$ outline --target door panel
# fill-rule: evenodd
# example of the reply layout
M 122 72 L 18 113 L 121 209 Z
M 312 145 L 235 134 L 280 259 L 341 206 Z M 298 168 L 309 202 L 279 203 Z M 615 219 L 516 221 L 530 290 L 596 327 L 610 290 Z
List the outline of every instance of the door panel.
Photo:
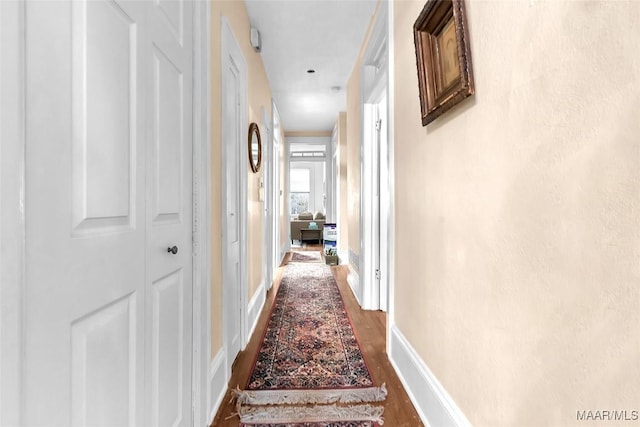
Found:
M 185 391 L 190 394 L 190 390 L 184 390 L 185 378 L 191 372 L 184 372 L 185 342 L 184 284 L 183 269 L 179 269 L 153 283 L 153 294 L 152 335 L 153 339 L 152 380 L 153 399 L 152 408 L 152 426 L 174 426 L 183 425 L 184 410 L 182 397 Z
M 184 27 L 184 0 L 155 0 L 155 4 L 166 20 L 167 25 L 173 34 L 177 42 L 182 45 L 183 41 Z
M 135 195 L 135 166 L 136 130 L 137 124 L 136 105 L 139 101 L 136 80 L 137 59 L 135 55 L 137 39 L 135 28 L 136 23 L 121 6 L 114 2 L 72 2 L 72 94 L 73 162 L 72 169 L 74 234 L 92 234 L 118 230 L 132 226 L 132 200 Z
M 72 405 L 72 426 L 118 426 L 135 425 L 136 404 L 135 400 L 136 392 L 135 372 L 136 368 L 136 300 L 135 295 L 130 294 L 74 322 L 71 327 Z
M 140 65 L 142 38 L 140 32 L 132 38 L 131 30 L 144 20 L 144 12 L 138 3 L 58 1 L 60 2 L 26 2 L 26 182 L 26 274 L 24 324 L 24 403 L 23 420 L 25 425 L 86 425 L 89 416 L 91 424 L 105 425 L 123 422 L 130 426 L 143 424 L 143 414 L 138 405 L 144 398 L 144 337 L 145 229 L 135 225 L 144 223 L 145 202 L 143 145 L 135 143 L 144 139 L 144 126 L 131 117 L 144 117 L 142 94 L 135 90 L 142 79 L 141 73 L 132 74 L 132 63 Z M 104 91 L 105 86 L 113 91 L 112 98 Z M 111 28 L 115 37 L 106 37 Z
M 224 236 L 226 257 L 225 264 L 225 316 L 224 314 L 226 336 L 225 340 L 228 344 L 229 364 L 241 349 L 241 329 L 242 325 L 241 300 L 241 288 L 240 235 L 240 179 L 241 167 L 240 148 L 243 141 L 241 127 L 240 94 L 241 90 L 240 83 L 241 74 L 235 58 L 231 54 L 223 59 L 223 135 L 225 171 L 225 219 Z
M 191 107 L 192 55 L 190 3 L 178 3 L 177 9 L 155 2 L 101 0 L 81 1 L 26 2 L 26 183 L 26 275 L 24 321 L 23 421 L 25 425 L 191 426 L 192 280 L 192 163 Z M 173 246 L 179 247 L 175 255 L 166 249 Z M 168 17 L 176 19 L 174 30 Z
M 191 426 L 192 278 L 192 102 L 191 83 L 192 79 L 191 2 L 152 2 L 148 16 L 149 56 L 152 78 L 148 80 L 149 103 L 148 110 L 149 173 L 147 183 L 149 213 L 148 220 L 148 271 L 151 299 L 147 308 L 151 314 L 151 339 L 147 341 L 147 352 L 150 356 L 151 400 L 150 404 L 151 422 L 153 426 Z M 172 247 L 177 247 L 177 253 L 167 252 Z
M 240 117 L 238 103 L 239 81 L 238 83 L 239 73 L 235 66 L 232 62 L 227 70 L 225 86 L 227 90 L 225 102 L 228 122 L 228 133 L 226 133 L 225 144 L 227 144 L 226 159 L 227 168 L 226 205 L 228 223 L 226 228 L 228 245 L 236 245 L 239 241 L 239 234 L 238 223 L 239 215 L 239 196 L 238 177 L 239 151 L 236 144 L 239 140 L 239 134 L 238 130 Z
M 151 182 L 154 214 L 153 222 L 179 222 L 182 204 L 183 158 L 184 145 L 183 124 L 183 77 L 179 68 L 158 48 L 154 46 L 153 53 L 154 77 L 154 102 L 153 106 L 154 122 L 154 133 L 153 147 L 155 151 L 152 159 L 152 165 L 154 178 Z

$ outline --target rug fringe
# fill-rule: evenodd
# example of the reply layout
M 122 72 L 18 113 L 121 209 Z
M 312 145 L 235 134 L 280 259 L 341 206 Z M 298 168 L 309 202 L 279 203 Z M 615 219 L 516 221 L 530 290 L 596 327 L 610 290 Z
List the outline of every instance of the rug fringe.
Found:
M 291 256 L 289 261 L 287 265 L 298 263 L 323 263 L 322 252 L 320 251 L 291 251 Z
M 379 402 L 385 400 L 387 396 L 386 383 L 379 387 L 375 387 L 356 389 L 338 389 L 316 390 L 257 390 L 255 391 L 235 389 L 233 394 L 238 403 L 242 405 L 271 405 L 294 404 L 315 404 L 348 403 Z
M 307 406 L 267 406 L 251 407 L 241 406 L 239 413 L 240 421 L 244 423 L 252 422 L 273 423 L 307 422 L 340 421 L 369 421 L 376 422 L 382 426 L 384 422 L 382 416 L 384 410 L 383 406 L 365 405 L 339 406 L 335 405 Z

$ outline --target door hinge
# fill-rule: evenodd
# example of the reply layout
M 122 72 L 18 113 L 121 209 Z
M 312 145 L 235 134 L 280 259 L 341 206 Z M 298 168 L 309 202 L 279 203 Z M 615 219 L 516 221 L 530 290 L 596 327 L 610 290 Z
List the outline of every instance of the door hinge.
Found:
M 376 280 L 380 280 L 381 276 L 380 278 L 380 271 L 381 270 L 377 269 L 375 271 L 375 276 Z
M 376 122 L 375 126 L 377 131 L 381 131 L 382 119 L 378 119 L 377 121 L 376 119 Z

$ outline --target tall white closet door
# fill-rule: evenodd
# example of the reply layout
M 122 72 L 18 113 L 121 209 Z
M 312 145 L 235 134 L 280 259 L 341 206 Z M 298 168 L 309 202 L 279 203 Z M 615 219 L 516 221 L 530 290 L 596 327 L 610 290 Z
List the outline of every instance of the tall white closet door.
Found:
M 192 300 L 192 131 L 192 59 L 191 2 L 179 1 L 154 1 L 149 14 L 148 24 L 150 73 L 146 82 L 148 95 L 147 126 L 147 208 L 148 251 L 147 348 L 148 360 L 146 377 L 150 379 L 150 423 L 154 426 L 191 426 Z
M 164 19 L 166 38 L 182 33 L 182 50 L 190 52 L 191 12 L 180 2 L 146 2 L 103 0 L 75 1 L 26 2 L 26 282 L 24 298 L 23 420 L 25 425 L 124 426 L 191 424 L 191 103 L 191 56 L 178 61 L 164 50 L 153 21 Z M 164 178 L 163 167 L 174 177 L 179 169 L 178 185 Z M 166 252 L 168 245 L 180 247 L 176 255 Z

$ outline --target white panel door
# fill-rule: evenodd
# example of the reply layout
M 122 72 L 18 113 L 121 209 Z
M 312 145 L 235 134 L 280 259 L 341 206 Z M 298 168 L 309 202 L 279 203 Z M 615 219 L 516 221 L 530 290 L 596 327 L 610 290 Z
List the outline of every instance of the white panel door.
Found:
M 150 358 L 147 365 L 147 376 L 151 382 L 151 391 L 147 396 L 150 400 L 150 426 L 191 426 L 192 298 L 192 227 L 192 125 L 191 120 L 192 100 L 191 83 L 192 79 L 191 2 L 162 0 L 154 2 L 148 17 L 149 41 L 151 48 L 148 56 L 151 66 L 147 87 L 148 91 L 147 132 L 148 171 L 147 178 L 148 273 L 147 326 L 147 354 Z
M 240 219 L 241 214 L 240 199 L 240 174 L 241 168 L 240 149 L 241 143 L 244 139 L 241 130 L 242 117 L 240 107 L 240 83 L 241 76 L 239 63 L 230 55 L 223 59 L 223 138 L 225 166 L 224 228 L 223 232 L 225 257 L 225 268 L 224 287 L 225 293 L 224 304 L 225 316 L 225 342 L 228 347 L 228 364 L 232 363 L 242 346 L 241 297 L 241 270 L 240 253 L 241 247 L 240 228 L 241 224 Z
M 26 283 L 24 297 L 23 425 L 118 426 L 191 425 L 191 153 L 190 56 L 177 59 L 162 39 L 180 38 L 180 50 L 190 52 L 190 28 L 185 24 L 191 13 L 179 3 L 101 0 L 81 1 L 26 2 L 26 182 Z M 168 176 L 181 170 L 177 185 L 164 179 L 160 167 L 169 169 Z M 164 35 L 157 35 L 155 21 L 163 20 Z M 162 137 L 152 131 L 160 116 Z M 168 245 L 180 247 L 177 255 L 166 253 Z
M 141 425 L 144 419 L 139 404 L 144 398 L 143 356 L 145 276 L 144 102 L 142 98 L 141 49 L 145 36 L 138 30 L 145 15 L 141 5 L 101 1 L 81 2 L 26 2 L 26 128 L 26 265 L 24 361 L 23 386 L 24 399 L 23 420 L 25 425 L 99 425 L 108 426 Z

